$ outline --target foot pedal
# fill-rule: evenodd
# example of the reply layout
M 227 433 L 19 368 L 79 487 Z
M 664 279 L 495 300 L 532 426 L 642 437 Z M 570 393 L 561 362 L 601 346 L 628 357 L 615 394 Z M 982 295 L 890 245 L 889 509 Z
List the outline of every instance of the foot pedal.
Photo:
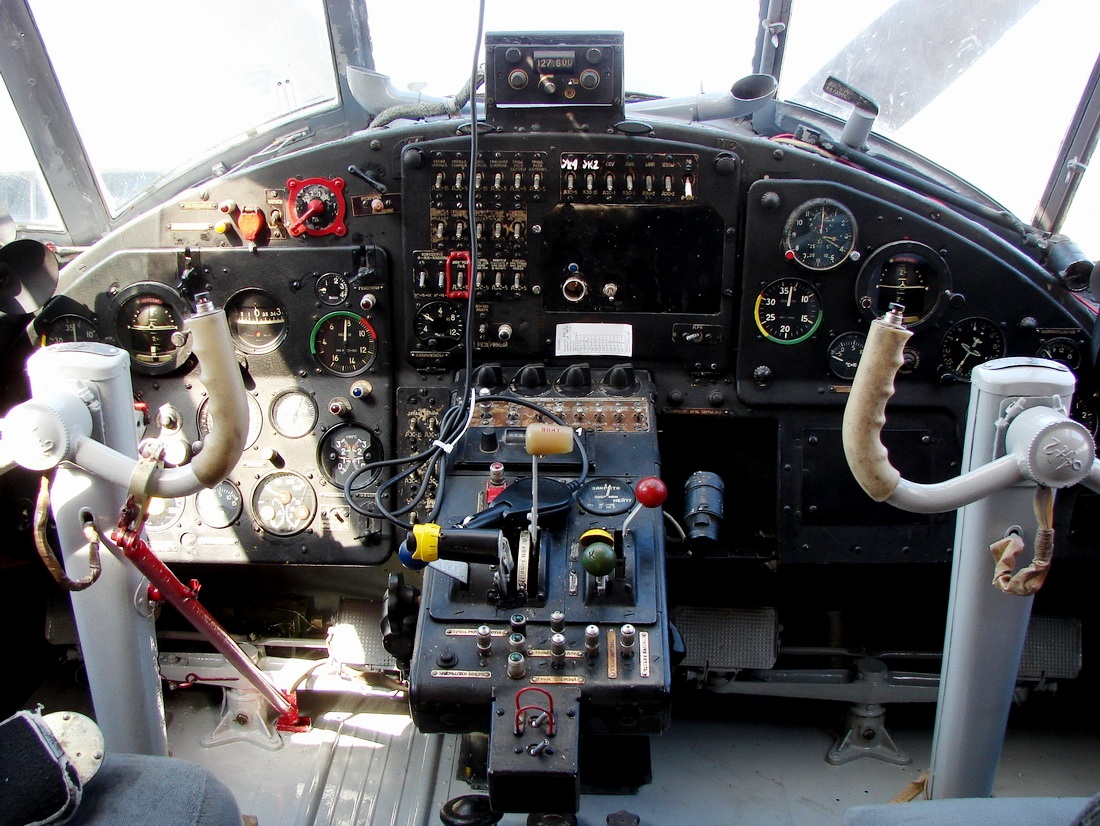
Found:
M 778 656 L 778 621 L 776 609 L 770 607 L 754 609 L 734 609 L 686 606 L 676 609 L 673 614 L 673 621 L 683 637 L 687 653 L 681 665 L 712 670 L 767 669 L 773 668 Z
M 355 669 L 374 670 L 396 670 L 397 666 L 393 657 L 383 647 L 380 626 L 381 602 L 359 599 L 341 598 L 335 622 L 330 631 L 328 644 L 330 656 L 338 662 Z
M 1077 677 L 1082 667 L 1082 630 L 1080 620 L 1075 618 L 1039 616 L 1033 615 L 1030 619 L 1022 656 L 1018 676 L 1025 679 L 1072 679 Z

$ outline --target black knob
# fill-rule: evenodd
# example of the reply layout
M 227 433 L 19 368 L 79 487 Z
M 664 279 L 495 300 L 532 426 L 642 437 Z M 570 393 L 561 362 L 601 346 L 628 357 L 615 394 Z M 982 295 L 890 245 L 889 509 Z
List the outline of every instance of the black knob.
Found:
M 559 390 L 566 393 L 585 393 L 591 388 L 591 366 L 587 363 L 576 363 L 566 368 L 557 382 Z
M 672 390 L 667 395 L 667 400 L 670 405 L 674 407 L 678 407 L 682 405 L 685 399 L 684 393 L 680 390 Z
M 624 363 L 610 367 L 604 377 L 603 383 L 608 390 L 613 393 L 624 393 L 632 391 L 636 385 L 636 375 L 632 364 Z
M 480 450 L 484 453 L 493 453 L 497 451 L 499 445 L 495 428 L 483 428 L 481 432 L 480 441 Z
M 488 363 L 480 366 L 476 369 L 473 378 L 473 382 L 476 387 L 492 390 L 504 386 L 503 372 L 501 366 L 495 363 Z
M 768 191 L 763 194 L 760 199 L 761 206 L 766 210 L 772 210 L 778 208 L 782 202 L 780 196 L 775 191 Z
M 546 370 L 545 366 L 541 364 L 529 364 L 521 368 L 517 373 L 515 379 L 516 387 L 526 390 L 538 390 L 544 388 L 548 385 Z
M 753 378 L 756 383 L 762 386 L 766 385 L 771 381 L 773 374 L 771 368 L 765 365 L 762 365 L 755 368 L 753 372 Z
M 424 157 L 420 149 L 413 147 L 408 147 L 402 153 L 402 162 L 405 167 L 411 169 L 418 169 L 423 165 Z
M 719 175 L 726 176 L 735 174 L 738 170 L 739 165 L 736 157 L 730 154 L 723 153 L 716 157 L 714 163 L 715 170 Z
M 492 811 L 488 796 L 479 794 L 468 794 L 451 799 L 440 808 L 440 821 L 447 826 L 492 826 L 502 819 L 503 813 Z

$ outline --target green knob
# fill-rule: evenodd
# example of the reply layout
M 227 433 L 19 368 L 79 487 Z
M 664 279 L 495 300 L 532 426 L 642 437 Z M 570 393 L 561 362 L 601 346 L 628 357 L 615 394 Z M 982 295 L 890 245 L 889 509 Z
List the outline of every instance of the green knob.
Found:
M 614 571 L 616 564 L 616 555 L 614 549 L 608 544 L 604 542 L 594 542 L 586 547 L 582 554 L 582 566 L 589 574 L 599 577 L 606 576 Z

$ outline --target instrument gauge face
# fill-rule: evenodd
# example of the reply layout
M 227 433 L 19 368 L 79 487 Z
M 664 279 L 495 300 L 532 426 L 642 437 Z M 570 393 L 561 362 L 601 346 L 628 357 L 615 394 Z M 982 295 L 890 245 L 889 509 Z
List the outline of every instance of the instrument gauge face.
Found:
M 158 497 L 150 497 L 148 504 L 148 514 L 145 524 L 146 529 L 151 532 L 158 532 L 170 528 L 179 522 L 184 509 L 185 499 L 176 497 L 166 499 Z
M 636 500 L 633 491 L 629 485 L 619 479 L 609 478 L 599 478 L 587 481 L 577 493 L 577 503 L 586 511 L 593 514 L 612 515 L 625 513 L 633 506 Z
M 313 397 L 301 390 L 291 389 L 282 392 L 273 399 L 270 410 L 271 423 L 280 434 L 288 438 L 300 438 L 311 432 L 318 422 L 318 407 Z
M 315 491 L 305 478 L 296 473 L 285 471 L 279 471 L 266 476 L 258 482 L 253 492 L 251 502 L 252 512 L 261 528 L 270 535 L 286 537 L 294 535 L 304 530 L 312 522 L 317 510 L 317 499 Z
M 246 449 L 252 447 L 258 438 L 262 428 L 263 420 L 262 412 L 258 402 L 251 394 L 245 394 L 248 410 L 248 427 L 245 446 Z M 205 398 L 197 410 L 196 423 L 200 438 L 206 439 L 211 431 L 213 423 L 209 407 L 209 398 Z
M 446 302 L 438 301 L 425 304 L 416 311 L 413 321 L 414 331 L 417 339 L 431 349 L 448 349 L 463 339 L 465 325 L 462 312 L 455 306 Z
M 945 307 L 951 284 L 949 271 L 942 257 L 929 247 L 913 242 L 903 241 L 886 245 L 873 252 L 864 263 L 856 282 L 856 299 L 859 309 L 868 320 L 880 317 L 888 311 L 893 303 L 904 306 L 903 323 L 910 328 L 918 326 L 937 316 Z
M 975 366 L 1003 356 L 1005 351 L 1005 340 L 1002 332 L 995 322 L 981 317 L 972 317 L 961 321 L 953 325 L 944 336 L 941 351 L 944 367 L 955 377 L 968 381 Z
M 183 322 L 187 309 L 184 301 L 174 290 L 156 282 L 134 284 L 118 295 L 115 316 L 115 330 L 119 343 L 130 354 L 132 367 L 137 371 L 152 375 L 170 372 L 182 365 L 191 352 L 190 339 L 183 334 Z
M 337 375 L 350 376 L 365 372 L 372 365 L 377 349 L 377 338 L 374 329 L 366 319 L 354 313 L 346 311 L 337 311 L 321 318 L 314 327 L 310 341 L 311 353 L 326 370 Z
M 830 344 L 827 351 L 828 366 L 833 375 L 842 380 L 850 381 L 854 379 L 860 358 L 863 352 L 867 337 L 861 332 L 848 332 L 837 336 Z
M 208 527 L 218 529 L 227 528 L 239 519 L 243 509 L 243 497 L 237 487 L 226 479 L 213 488 L 205 488 L 196 494 L 195 503 L 199 518 Z
M 345 303 L 349 294 L 349 285 L 344 276 L 335 272 L 326 272 L 319 277 L 315 285 L 315 294 L 320 302 L 327 306 L 339 306 Z
M 1089 400 L 1080 396 L 1075 396 L 1073 400 L 1071 412 L 1071 417 L 1082 424 L 1089 429 L 1095 439 L 1098 434 L 1098 425 L 1100 421 L 1095 405 Z
M 346 203 L 344 195 L 345 181 L 340 178 L 309 178 L 300 180 L 292 178 L 287 181 L 288 199 L 288 231 L 293 237 L 305 234 L 312 236 L 336 235 L 341 236 L 346 234 Z
M 783 278 L 769 284 L 758 295 L 755 305 L 755 320 L 757 328 L 765 338 L 778 344 L 791 345 L 800 343 L 811 337 L 821 325 L 823 314 L 821 299 L 815 287 L 806 280 L 798 278 Z
M 1058 337 L 1047 340 L 1037 350 L 1037 356 L 1060 362 L 1074 370 L 1078 370 L 1082 364 L 1082 357 L 1080 348 L 1074 340 L 1066 337 Z
M 285 308 L 274 296 L 262 289 L 248 288 L 235 293 L 224 305 L 231 335 L 237 348 L 244 353 L 255 354 L 268 352 L 278 347 L 287 335 L 287 314 Z
M 68 314 L 59 316 L 49 323 L 41 339 L 43 345 L 48 345 L 72 342 L 96 342 L 101 341 L 102 337 L 98 329 L 93 322 L 81 316 Z
M 837 201 L 826 198 L 817 198 L 802 204 L 788 217 L 784 230 L 783 244 L 785 257 L 812 271 L 827 271 L 839 267 L 852 255 L 856 244 L 856 224 L 851 212 Z
M 333 484 L 343 487 L 348 479 L 368 465 L 383 459 L 382 443 L 368 428 L 358 424 L 346 423 L 331 428 L 321 440 L 318 449 L 318 462 L 324 476 Z M 361 490 L 377 479 L 380 471 L 376 468 L 373 472 L 363 473 L 359 476 L 353 486 L 353 490 Z

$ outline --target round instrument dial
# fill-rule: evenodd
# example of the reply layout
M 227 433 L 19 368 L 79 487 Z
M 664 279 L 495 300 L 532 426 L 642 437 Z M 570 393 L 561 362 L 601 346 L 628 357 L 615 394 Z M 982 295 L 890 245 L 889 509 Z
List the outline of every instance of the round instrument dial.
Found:
M 338 311 L 322 317 L 313 328 L 310 341 L 311 353 L 327 371 L 344 376 L 356 375 L 367 370 L 375 359 L 377 339 L 374 329 L 366 319 L 354 313 L 346 311 Z
M 68 314 L 56 317 L 47 326 L 41 337 L 41 342 L 44 346 L 55 344 L 73 342 L 98 342 L 103 338 L 94 323 L 81 316 Z
M 840 266 L 852 255 L 856 244 L 856 224 L 851 212 L 839 202 L 826 198 L 817 198 L 802 204 L 788 217 L 784 230 L 783 244 L 786 258 L 814 271 L 827 271 Z
M 342 487 L 350 477 L 360 471 L 367 465 L 384 459 L 381 441 L 367 428 L 359 424 L 345 423 L 336 426 L 329 430 L 320 441 L 318 448 L 318 463 L 325 477 L 334 484 Z M 353 490 L 362 490 L 378 478 L 379 470 L 375 468 L 374 472 L 360 474 L 353 486 Z
M 1079 395 L 1074 397 L 1071 412 L 1071 417 L 1082 424 L 1089 429 L 1095 439 L 1098 434 L 1098 425 L 1100 422 L 1095 405 L 1088 399 Z
M 262 289 L 248 288 L 235 293 L 224 305 L 230 331 L 236 347 L 244 353 L 255 354 L 268 352 L 278 347 L 287 335 L 287 314 L 285 308 L 273 295 Z
M 312 236 L 337 235 L 346 235 L 346 204 L 344 196 L 345 182 L 342 178 L 311 178 L 299 180 L 294 178 L 287 180 L 288 200 L 288 231 L 293 237 L 305 234 Z
M 836 337 L 830 344 L 827 351 L 828 368 L 837 378 L 848 381 L 853 380 L 866 343 L 866 335 L 859 332 L 847 332 Z
M 593 514 L 614 515 L 624 513 L 630 509 L 636 501 L 633 491 L 629 485 L 619 479 L 609 478 L 598 478 L 587 481 L 577 492 L 577 502 L 586 511 Z
M 182 497 L 174 497 L 166 499 L 158 497 L 151 497 L 148 502 L 148 514 L 145 524 L 146 529 L 151 532 L 157 532 L 165 530 L 178 523 L 183 513 L 185 501 Z
M 912 329 L 936 316 L 944 309 L 951 284 L 949 271 L 942 257 L 928 246 L 903 240 L 881 247 L 869 256 L 858 276 L 856 286 L 856 300 L 859 308 L 867 320 L 883 316 L 893 303 L 904 306 L 903 323 Z
M 1075 340 L 1065 337 L 1056 337 L 1046 341 L 1037 349 L 1037 356 L 1060 362 L 1074 370 L 1080 369 L 1082 362 L 1082 357 L 1080 348 Z
M 205 488 L 197 493 L 195 498 L 196 510 L 201 521 L 210 528 L 219 529 L 227 528 L 239 519 L 243 508 L 243 498 L 238 488 L 228 480 L 224 480 L 213 488 Z
M 349 284 L 344 276 L 335 272 L 327 272 L 318 277 L 315 287 L 315 293 L 319 301 L 326 306 L 339 306 L 347 300 L 349 293 Z
M 447 302 L 438 301 L 426 304 L 416 311 L 413 322 L 414 332 L 418 340 L 430 349 L 449 349 L 463 339 L 465 325 L 462 312 L 455 306 Z
M 818 330 L 823 318 L 823 313 L 820 296 L 812 284 L 800 278 L 784 278 L 773 282 L 765 287 L 757 297 L 754 310 L 756 326 L 765 338 L 778 344 L 791 345 L 800 343 L 811 337 Z
M 301 390 L 293 389 L 282 392 L 273 399 L 270 410 L 271 423 L 280 434 L 288 438 L 300 438 L 311 432 L 318 422 L 318 407 L 313 397 Z
M 245 449 L 250 448 L 256 441 L 262 429 L 263 418 L 260 406 L 256 399 L 251 394 L 245 394 L 248 410 L 248 427 L 246 438 Z M 205 398 L 197 410 L 196 423 L 200 438 L 206 439 L 214 426 L 209 407 L 209 398 Z
M 115 316 L 115 332 L 121 346 L 130 354 L 132 367 L 137 371 L 153 375 L 170 372 L 183 364 L 191 352 L 190 341 L 183 333 L 183 320 L 187 310 L 184 300 L 174 291 L 162 284 L 150 282 L 132 285 L 118 295 Z
M 941 351 L 944 367 L 950 374 L 960 379 L 969 380 L 974 367 L 980 364 L 1003 356 L 1005 351 L 1005 340 L 1002 332 L 995 322 L 981 317 L 972 317 L 961 321 L 953 325 L 944 336 Z
M 287 471 L 279 471 L 266 476 L 258 482 L 253 492 L 251 502 L 252 511 L 260 527 L 269 534 L 276 536 L 291 536 L 304 530 L 312 522 L 317 510 L 317 499 L 316 494 L 309 482 L 299 474 Z

